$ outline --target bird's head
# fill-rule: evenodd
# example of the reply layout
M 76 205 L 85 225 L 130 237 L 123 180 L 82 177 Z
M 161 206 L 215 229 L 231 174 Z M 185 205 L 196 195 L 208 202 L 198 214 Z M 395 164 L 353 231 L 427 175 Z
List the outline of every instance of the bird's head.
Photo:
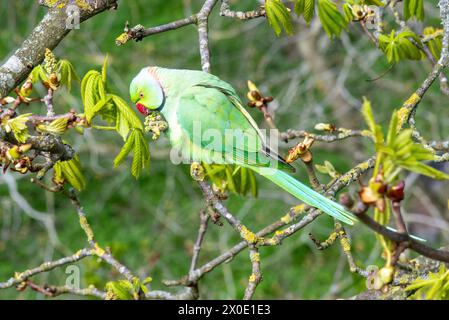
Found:
M 136 104 L 138 111 L 144 115 L 148 115 L 151 110 L 160 110 L 164 103 L 165 98 L 163 89 L 159 81 L 154 73 L 154 68 L 150 67 L 147 67 L 142 69 L 136 77 L 132 81 L 130 85 L 130 95 L 132 102 Z

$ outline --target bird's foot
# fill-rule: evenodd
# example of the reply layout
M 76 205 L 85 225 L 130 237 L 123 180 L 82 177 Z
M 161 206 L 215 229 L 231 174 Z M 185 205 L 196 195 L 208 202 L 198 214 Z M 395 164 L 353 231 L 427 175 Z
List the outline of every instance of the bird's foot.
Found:
M 205 176 L 205 172 L 204 168 L 201 164 L 197 162 L 193 162 L 191 165 L 190 169 L 190 173 L 192 177 L 195 181 L 204 181 Z
M 153 134 L 152 137 L 153 140 L 157 140 L 160 136 L 162 132 L 166 131 L 168 128 L 168 123 L 165 121 L 160 113 L 156 111 L 153 111 L 145 118 L 144 127 L 145 132 L 150 132 Z

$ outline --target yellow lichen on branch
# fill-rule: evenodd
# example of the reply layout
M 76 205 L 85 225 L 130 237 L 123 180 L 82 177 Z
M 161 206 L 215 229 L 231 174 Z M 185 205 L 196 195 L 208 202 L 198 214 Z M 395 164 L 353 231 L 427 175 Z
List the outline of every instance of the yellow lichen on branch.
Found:
M 89 224 L 85 216 L 80 216 L 79 221 L 81 227 L 87 236 L 89 242 L 93 240 L 94 234 L 93 236 L 93 232 L 89 225 Z
M 240 228 L 240 234 L 242 238 L 246 241 L 251 244 L 255 244 L 256 243 L 260 240 L 258 236 L 254 233 L 249 230 L 244 226 L 242 225 Z
M 121 34 L 115 39 L 115 41 L 117 46 L 120 46 L 126 44 L 130 39 L 129 33 L 125 32 Z
M 415 91 L 408 99 L 407 99 L 397 113 L 399 120 L 398 126 L 398 130 L 399 130 L 407 123 L 411 113 L 415 106 L 420 102 L 421 98 Z

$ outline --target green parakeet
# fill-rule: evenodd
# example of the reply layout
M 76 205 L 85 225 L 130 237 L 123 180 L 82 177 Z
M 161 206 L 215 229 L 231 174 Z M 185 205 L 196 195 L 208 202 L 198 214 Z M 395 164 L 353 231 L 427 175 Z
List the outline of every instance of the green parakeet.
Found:
M 157 110 L 164 116 L 168 124 L 168 134 L 172 147 L 180 151 L 183 158 L 196 162 L 236 164 L 251 169 L 270 180 L 300 200 L 312 206 L 345 223 L 352 224 L 357 219 L 339 204 L 314 191 L 285 172 L 295 170 L 265 144 L 265 139 L 254 120 L 244 108 L 240 99 L 231 85 L 208 73 L 200 71 L 168 69 L 156 67 L 148 67 L 141 70 L 139 74 L 132 80 L 130 87 L 130 95 L 133 102 L 141 113 L 146 115 L 151 111 Z

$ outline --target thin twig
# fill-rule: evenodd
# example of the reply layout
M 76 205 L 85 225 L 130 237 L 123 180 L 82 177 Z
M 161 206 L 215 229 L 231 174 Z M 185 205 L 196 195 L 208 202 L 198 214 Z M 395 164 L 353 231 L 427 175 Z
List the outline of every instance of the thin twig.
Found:
M 247 287 L 246 288 L 244 295 L 244 300 L 251 300 L 259 283 L 261 282 L 262 278 L 260 263 L 260 255 L 259 250 L 256 246 L 252 244 L 249 248 L 251 264 L 252 264 L 252 273 L 249 278 Z
M 234 11 L 230 9 L 229 0 L 224 0 L 220 1 L 222 2 L 220 9 L 220 14 L 221 16 L 225 16 L 230 18 L 234 18 L 242 20 L 247 20 L 265 16 L 266 14 L 265 10 L 261 7 L 251 11 L 241 12 L 243 11 Z
M 210 216 L 206 210 L 201 210 L 200 215 L 200 225 L 199 227 L 197 239 L 194 245 L 190 268 L 189 273 L 190 276 L 193 276 L 195 271 L 199 256 L 200 252 L 203 242 L 206 231 L 207 231 L 208 223 Z

